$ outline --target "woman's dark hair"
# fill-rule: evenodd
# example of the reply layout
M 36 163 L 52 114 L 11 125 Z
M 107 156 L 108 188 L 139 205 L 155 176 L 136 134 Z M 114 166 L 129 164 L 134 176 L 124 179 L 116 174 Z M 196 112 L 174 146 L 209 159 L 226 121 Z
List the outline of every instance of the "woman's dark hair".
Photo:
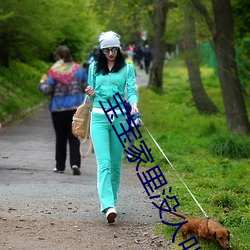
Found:
M 96 72 L 104 75 L 109 74 L 109 71 L 107 63 L 107 59 L 105 55 L 103 53 L 101 49 L 98 57 L 96 65 Z M 125 66 L 125 60 L 119 48 L 117 54 L 117 55 L 115 59 L 115 64 L 112 70 L 112 72 L 118 72 L 121 68 Z
M 69 62 L 73 61 L 73 59 L 71 55 L 71 53 L 68 47 L 64 45 L 62 45 L 58 47 L 54 53 L 54 55 L 55 59 L 59 57 L 59 58 L 64 60 L 64 62 Z

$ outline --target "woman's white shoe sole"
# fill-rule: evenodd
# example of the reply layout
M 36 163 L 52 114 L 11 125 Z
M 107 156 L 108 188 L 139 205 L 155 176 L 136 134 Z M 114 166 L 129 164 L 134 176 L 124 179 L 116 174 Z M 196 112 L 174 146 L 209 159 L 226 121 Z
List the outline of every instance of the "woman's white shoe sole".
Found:
M 115 217 L 116 219 L 117 214 L 116 210 L 114 208 L 110 208 L 110 210 L 109 208 L 106 214 L 106 216 L 108 223 L 114 223 L 115 221 Z

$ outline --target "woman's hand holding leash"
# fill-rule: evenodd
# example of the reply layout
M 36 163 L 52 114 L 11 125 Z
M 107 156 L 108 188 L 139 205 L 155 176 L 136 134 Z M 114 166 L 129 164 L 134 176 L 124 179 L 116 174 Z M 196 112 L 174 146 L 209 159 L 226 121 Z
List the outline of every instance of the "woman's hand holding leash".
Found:
M 87 89 L 86 87 L 85 91 L 88 96 L 90 96 L 94 97 L 95 95 L 95 91 L 91 86 L 87 86 Z
M 131 114 L 132 116 L 136 114 L 137 112 L 138 114 L 138 110 L 136 102 L 135 104 L 134 102 L 131 106 Z

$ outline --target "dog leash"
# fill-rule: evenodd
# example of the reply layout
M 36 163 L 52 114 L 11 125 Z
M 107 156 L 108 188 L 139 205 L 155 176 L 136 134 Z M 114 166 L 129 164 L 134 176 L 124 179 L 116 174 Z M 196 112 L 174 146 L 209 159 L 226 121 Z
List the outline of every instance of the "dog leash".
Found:
M 175 172 L 187 190 L 191 196 L 198 206 L 205 216 L 205 217 L 209 218 L 209 217 L 203 209 L 195 197 L 192 193 L 191 191 L 182 179 L 178 173 L 176 169 L 165 154 L 159 145 L 154 138 L 145 125 L 142 121 L 141 118 L 139 118 L 141 122 L 152 139 L 158 148 L 169 164 Z

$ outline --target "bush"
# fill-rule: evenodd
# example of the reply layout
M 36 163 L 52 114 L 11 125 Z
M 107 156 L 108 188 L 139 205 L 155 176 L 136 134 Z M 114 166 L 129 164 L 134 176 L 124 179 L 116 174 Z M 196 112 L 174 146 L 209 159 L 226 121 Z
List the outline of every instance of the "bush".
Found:
M 248 158 L 250 157 L 250 150 L 249 141 L 247 142 L 248 138 L 242 138 L 238 136 L 234 135 L 228 135 L 224 136 L 220 136 L 213 139 L 211 145 L 211 150 L 213 154 L 233 159 Z
M 233 194 L 229 192 L 222 192 L 218 194 L 216 194 L 212 197 L 210 202 L 211 204 L 219 207 L 224 208 L 234 209 L 237 205 L 235 198 Z

